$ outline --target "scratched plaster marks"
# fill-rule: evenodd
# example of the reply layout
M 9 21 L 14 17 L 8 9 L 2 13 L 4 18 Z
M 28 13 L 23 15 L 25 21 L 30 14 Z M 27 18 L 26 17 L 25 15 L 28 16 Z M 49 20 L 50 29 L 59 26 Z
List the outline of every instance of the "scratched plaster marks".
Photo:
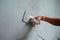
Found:
M 39 2 L 41 1 L 37 0 L 30 0 L 28 4 L 31 9 L 35 11 L 36 10 L 37 10 L 40 8 L 39 5 L 40 7 Z
M 33 16 L 37 16 L 39 13 L 41 8 L 40 5 L 40 0 L 29 0 L 28 3 L 28 9 L 29 13 Z

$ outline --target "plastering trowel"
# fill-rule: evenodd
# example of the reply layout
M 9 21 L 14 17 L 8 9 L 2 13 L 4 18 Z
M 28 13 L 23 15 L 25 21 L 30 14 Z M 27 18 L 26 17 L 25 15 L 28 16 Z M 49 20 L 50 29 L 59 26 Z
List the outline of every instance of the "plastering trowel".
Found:
M 23 23 L 30 24 L 28 23 L 31 18 L 32 18 L 35 23 L 36 21 L 36 19 L 34 19 L 34 18 L 34 17 L 30 15 L 30 16 L 27 17 L 26 12 L 25 10 L 24 13 L 22 17 L 22 22 L 25 22 Z M 42 40 L 46 40 L 44 38 L 37 34 L 38 38 L 39 36 Z M 26 17 L 25 18 L 25 16 L 26 16 Z
M 29 16 L 28 15 L 26 16 L 26 11 L 25 10 L 23 16 L 22 16 L 22 22 L 24 22 L 25 23 L 28 24 L 28 21 L 32 18 L 34 22 L 36 21 L 33 16 L 29 15 Z M 26 16 L 26 17 L 25 16 Z M 28 17 L 27 16 L 28 16 Z

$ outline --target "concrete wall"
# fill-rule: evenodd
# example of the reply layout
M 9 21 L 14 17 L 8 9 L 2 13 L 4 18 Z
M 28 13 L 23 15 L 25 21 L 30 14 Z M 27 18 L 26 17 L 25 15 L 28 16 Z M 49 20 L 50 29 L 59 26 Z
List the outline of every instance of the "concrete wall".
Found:
M 17 16 L 16 4 L 16 0 L 0 0 L 0 40 L 16 40 L 16 30 L 17 18 L 18 14 Z
M 52 17 L 59 17 L 60 19 L 60 14 L 59 16 L 60 12 L 59 9 L 60 11 L 60 7 L 59 3 L 60 5 L 60 0 L 0 0 L 0 40 L 17 40 L 15 39 L 20 40 L 18 39 L 23 40 L 23 38 L 27 33 L 30 29 L 32 27 L 30 27 L 21 21 L 24 11 L 27 10 L 27 14 L 29 14 L 26 16 L 30 15 L 35 16 L 42 15 Z M 35 27 L 33 27 L 28 36 L 26 40 L 38 40 L 42 39 L 38 36 L 42 36 L 45 40 L 56 40 L 57 36 L 58 38 L 60 34 L 59 35 L 60 31 L 60 27 L 57 27 L 50 24 L 46 22 L 41 21 L 41 24 L 39 25 L 35 25 Z
M 34 28 L 33 29 L 32 32 L 30 34 L 27 40 L 41 40 L 41 38 L 40 39 L 38 35 L 42 36 L 45 40 L 56 40 L 60 36 L 60 31 L 59 31 L 60 30 L 60 27 L 57 27 L 50 24 L 46 22 L 41 21 L 41 24 L 37 26 L 36 24 L 36 27 Z M 60 14 L 60 11 L 59 11 L 60 10 L 60 0 L 39 0 L 40 1 L 36 0 L 30 4 L 32 4 L 35 3 L 36 6 L 37 3 L 39 3 L 39 5 L 38 5 L 38 9 L 36 9 L 37 12 L 36 12 L 36 14 L 33 13 L 33 15 L 37 16 L 36 15 L 44 15 L 44 16 L 48 16 L 48 17 L 57 17 L 60 18 L 60 15 L 59 14 Z M 34 6 L 34 8 L 36 7 Z M 35 11 L 35 9 L 33 11 Z M 36 3 L 35 2 L 36 1 Z M 38 1 L 38 2 L 37 1 Z
M 50 24 L 46 22 L 41 21 L 41 24 L 40 25 L 36 25 L 36 27 L 35 28 L 34 27 L 27 40 L 41 40 L 41 38 L 40 39 L 38 35 L 42 36 L 45 40 L 56 40 L 60 36 L 60 27 L 57 27 Z M 33 12 L 32 13 L 33 13 L 33 15 L 37 16 L 36 15 L 44 15 L 44 16 L 48 16 L 48 17 L 57 17 L 60 18 L 60 15 L 59 14 L 60 14 L 60 11 L 59 11 L 60 10 L 60 0 L 39 0 L 39 1 L 38 0 L 35 0 L 34 2 L 31 3 L 31 5 L 35 3 L 36 6 L 38 6 L 38 9 L 35 8 L 35 6 L 34 7 L 35 9 L 34 10 L 32 9 L 32 11 L 35 11 L 36 13 L 34 14 Z M 39 4 L 39 5 L 36 4 Z M 38 2 L 37 1 L 38 1 Z M 36 10 L 36 11 L 35 10 Z

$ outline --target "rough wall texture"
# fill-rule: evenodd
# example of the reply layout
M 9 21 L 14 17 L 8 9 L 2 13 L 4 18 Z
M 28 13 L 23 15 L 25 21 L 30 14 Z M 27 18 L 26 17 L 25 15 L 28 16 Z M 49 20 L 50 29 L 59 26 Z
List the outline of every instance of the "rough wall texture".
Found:
M 23 38 L 27 33 L 30 30 L 31 27 L 30 27 L 21 21 L 24 11 L 27 10 L 27 14 L 29 14 L 27 15 L 28 16 L 28 15 L 32 15 L 32 16 L 44 15 L 44 16 L 49 16 L 49 17 L 60 17 L 59 13 L 60 14 L 60 11 L 59 11 L 60 10 L 60 0 L 0 0 L 0 40 L 16 40 L 16 39 L 19 40 L 20 39 L 20 40 L 23 40 Z M 49 23 L 41 21 L 41 24 L 40 25 L 37 25 L 35 27 L 32 28 L 32 30 L 30 32 L 27 38 L 26 38 L 26 40 L 39 40 L 42 39 L 39 36 L 42 36 L 45 40 L 56 40 L 57 37 L 59 37 L 60 34 L 59 34 L 60 33 L 60 27 L 57 27 L 50 24 Z M 39 35 L 39 36 L 38 35 Z

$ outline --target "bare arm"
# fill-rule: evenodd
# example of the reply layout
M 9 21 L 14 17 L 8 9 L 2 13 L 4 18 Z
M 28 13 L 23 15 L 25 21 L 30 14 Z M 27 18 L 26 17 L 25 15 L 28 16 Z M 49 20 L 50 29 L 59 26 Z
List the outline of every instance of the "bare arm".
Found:
M 38 21 L 38 18 L 42 18 L 39 20 L 45 21 L 51 24 L 56 26 L 60 26 L 60 18 L 53 18 L 42 16 L 37 16 L 39 17 L 35 17 Z
M 45 21 L 56 26 L 60 26 L 60 18 L 53 18 L 45 17 L 45 20 L 43 21 Z

